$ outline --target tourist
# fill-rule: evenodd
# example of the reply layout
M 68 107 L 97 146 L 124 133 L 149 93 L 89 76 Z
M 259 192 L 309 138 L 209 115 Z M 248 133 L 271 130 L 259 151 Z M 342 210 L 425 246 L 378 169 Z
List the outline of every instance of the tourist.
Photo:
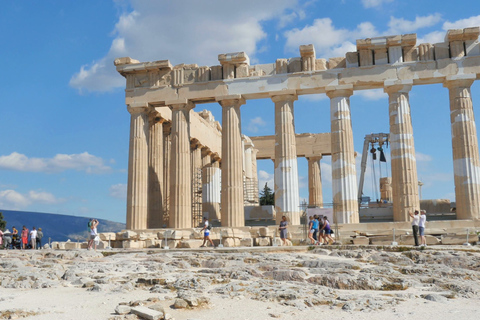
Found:
M 331 235 L 333 232 L 331 229 L 330 223 L 329 222 L 327 216 L 324 216 L 324 224 L 323 228 L 324 232 L 324 236 L 325 244 L 329 244 L 329 239 L 331 242 L 331 244 L 335 244 L 335 242 Z
M 312 216 L 310 216 L 309 219 L 310 220 L 308 226 L 308 239 L 310 239 L 312 245 L 316 244 L 315 243 L 315 239 L 313 238 L 314 230 L 313 226 L 314 224 L 314 217 Z
M 287 220 L 285 216 L 282 216 L 282 220 L 281 220 L 279 228 L 280 232 L 280 237 L 283 243 L 282 244 L 283 246 L 287 246 L 286 240 L 287 236 L 287 228 L 288 224 Z
M 208 218 L 206 217 L 204 217 L 204 225 L 201 231 L 205 232 L 204 233 L 204 240 L 202 245 L 200 246 L 202 247 L 206 247 L 206 245 L 207 239 L 213 248 L 214 247 L 214 243 L 213 242 L 210 238 L 210 231 L 211 227 L 209 224 Z
M 21 249 L 24 250 L 25 250 L 28 245 L 28 240 L 29 230 L 25 227 L 27 226 L 23 226 L 21 234 Z
M 34 250 L 36 249 L 36 245 L 37 231 L 35 227 L 35 225 L 30 232 L 31 249 Z
M 315 244 L 318 244 L 318 233 L 319 221 L 319 217 L 316 215 L 314 215 L 313 226 L 314 231 L 313 233 L 313 237 L 315 241 Z
M 97 232 L 97 227 L 99 224 L 99 223 L 97 219 L 93 219 L 91 223 L 90 230 L 90 239 L 88 243 L 88 247 L 87 250 L 89 250 L 94 246 L 95 251 L 97 247 L 97 243 L 95 240 L 98 235 Z
M 413 219 L 411 224 L 412 226 L 413 235 L 415 244 L 415 246 L 419 246 L 418 239 L 419 221 L 419 211 L 417 210 L 416 209 L 413 215 L 410 211 L 409 213 L 410 217 L 414 218 Z
M 0 248 L 3 244 L 3 240 L 4 234 L 2 230 L 0 228 Z
M 325 221 L 323 217 L 324 216 L 319 216 L 319 223 L 318 244 L 321 245 L 326 244 L 328 243 L 325 236 L 325 232 L 324 227 Z
M 42 228 L 38 228 L 36 241 L 37 243 L 37 249 L 41 249 L 42 247 L 42 241 L 43 235 Z
M 4 249 L 11 249 L 12 241 L 12 235 L 8 229 L 3 233 L 3 234 Z
M 426 245 L 427 247 L 426 241 L 425 230 L 426 216 L 426 212 L 425 210 L 421 210 L 421 212 L 419 220 L 419 234 L 421 238 L 421 246 L 425 247 Z
M 15 249 L 18 241 L 18 231 L 15 227 L 14 225 L 12 228 L 12 245 L 13 249 Z

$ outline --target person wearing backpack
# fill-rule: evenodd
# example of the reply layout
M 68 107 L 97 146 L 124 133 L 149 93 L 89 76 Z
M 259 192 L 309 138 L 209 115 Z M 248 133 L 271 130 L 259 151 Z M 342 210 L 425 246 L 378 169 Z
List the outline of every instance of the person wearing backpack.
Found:
M 204 232 L 204 240 L 202 245 L 201 246 L 201 247 L 205 247 L 206 241 L 208 240 L 213 248 L 214 247 L 215 247 L 213 242 L 210 238 L 210 235 L 211 225 L 210 225 L 207 217 L 204 217 L 204 225 L 202 230 L 200 230 Z

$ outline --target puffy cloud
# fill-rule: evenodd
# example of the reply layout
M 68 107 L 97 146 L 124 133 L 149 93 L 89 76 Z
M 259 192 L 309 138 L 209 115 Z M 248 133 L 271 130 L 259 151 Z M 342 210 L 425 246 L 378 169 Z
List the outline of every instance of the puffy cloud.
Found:
M 417 161 L 428 162 L 433 160 L 433 158 L 429 155 L 418 152 L 416 152 L 415 155 L 415 157 Z
M 471 27 L 475 27 L 480 25 L 480 15 L 476 15 L 478 16 L 473 16 L 468 18 L 462 19 L 452 22 L 446 21 L 443 25 L 443 30 L 456 29 L 461 29 Z
M 109 194 L 111 197 L 123 200 L 125 200 L 127 196 L 127 185 L 125 184 L 114 184 L 116 185 L 112 185 L 109 190 Z
M 24 209 L 31 205 L 36 204 L 55 204 L 60 203 L 65 201 L 64 199 L 60 199 L 56 198 L 53 194 L 47 192 L 41 191 L 30 191 L 26 194 L 23 194 L 11 189 L 0 191 L 0 206 L 5 209 L 16 210 Z
M 244 0 L 241 5 L 227 1 L 210 0 L 202 1 L 191 0 L 177 1 L 135 1 L 131 0 L 132 11 L 123 13 L 116 24 L 113 32 L 114 38 L 109 50 L 104 57 L 99 58 L 91 63 L 81 67 L 79 72 L 73 75 L 70 81 L 71 86 L 80 90 L 95 91 L 108 91 L 116 87 L 125 86 L 125 80 L 117 73 L 113 64 L 114 58 L 128 56 L 143 61 L 151 61 L 169 59 L 172 64 L 187 63 L 196 63 L 200 65 L 218 65 L 217 56 L 221 53 L 244 51 L 254 59 L 257 51 L 257 44 L 266 37 L 261 23 L 273 19 L 280 18 L 287 8 L 293 8 L 298 0 L 277 0 L 274 5 L 267 1 Z M 119 8 L 126 9 L 122 2 L 118 2 Z M 296 16 L 301 18 L 301 13 L 297 11 Z M 289 18 L 285 17 L 283 23 L 287 23 Z
M 70 170 L 84 171 L 88 173 L 104 173 L 110 171 L 110 167 L 104 165 L 104 161 L 101 158 L 91 155 L 87 152 L 79 154 L 73 154 L 69 155 L 65 154 L 58 154 L 51 159 L 45 158 L 29 158 L 25 155 L 13 151 L 10 155 L 0 156 L 0 169 L 12 170 L 30 172 L 45 172 L 49 173 Z
M 259 170 L 258 175 L 258 179 L 259 191 L 262 191 L 265 186 L 266 182 L 268 185 L 268 187 L 272 189 L 273 192 L 274 188 L 274 174 L 271 174 L 263 170 Z
M 362 3 L 365 8 L 369 8 L 378 7 L 385 3 L 390 3 L 394 1 L 392 0 L 362 0 Z
M 364 90 L 356 91 L 355 94 L 356 95 L 362 96 L 364 99 L 369 100 L 378 100 L 386 98 L 388 98 L 388 95 L 381 89 L 372 89 L 370 90 Z

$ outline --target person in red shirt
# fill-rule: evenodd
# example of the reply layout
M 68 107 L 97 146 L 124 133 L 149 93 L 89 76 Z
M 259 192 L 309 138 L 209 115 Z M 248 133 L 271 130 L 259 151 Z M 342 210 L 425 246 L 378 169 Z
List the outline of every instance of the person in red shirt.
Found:
M 24 225 L 21 234 L 21 241 L 22 249 L 24 250 L 26 247 L 28 243 L 28 239 L 29 231 Z

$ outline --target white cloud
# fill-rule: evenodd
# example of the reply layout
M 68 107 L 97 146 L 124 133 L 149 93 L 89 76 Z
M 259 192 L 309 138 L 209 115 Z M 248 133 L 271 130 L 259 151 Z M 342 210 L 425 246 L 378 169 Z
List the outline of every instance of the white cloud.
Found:
M 79 72 L 73 75 L 70 81 L 71 86 L 80 90 L 95 91 L 106 91 L 126 85 L 124 79 L 116 72 L 113 62 L 115 58 L 128 56 L 141 61 L 151 61 L 169 59 L 172 64 L 187 63 L 196 63 L 200 65 L 216 65 L 218 54 L 231 52 L 244 51 L 254 60 L 258 43 L 267 36 L 261 23 L 273 19 L 280 18 L 287 8 L 292 8 L 297 4 L 297 0 L 277 0 L 274 5 L 267 1 L 244 0 L 241 5 L 227 1 L 207 0 L 203 1 L 189 0 L 181 1 L 131 1 L 132 11 L 122 13 L 112 33 L 115 37 L 107 54 L 87 65 L 81 67 Z M 119 10 L 127 7 L 119 5 Z M 297 12 L 296 15 L 301 18 L 301 13 Z
M 265 127 L 266 126 L 266 122 L 260 117 L 256 117 L 250 120 L 248 126 L 245 128 L 249 131 L 254 133 L 258 132 L 261 127 Z
M 6 156 L 0 156 L 0 169 L 14 170 L 28 172 L 45 172 L 49 173 L 70 170 L 84 171 L 88 173 L 102 173 L 110 171 L 110 167 L 104 165 L 104 161 L 101 158 L 91 155 L 87 152 L 79 154 L 73 154 L 69 155 L 65 154 L 58 154 L 52 158 L 28 158 L 26 155 L 14 152 Z
M 480 15 L 476 15 L 478 16 L 473 16 L 468 18 L 462 19 L 452 22 L 446 21 L 443 25 L 443 30 L 456 29 L 461 29 L 471 27 L 475 27 L 480 25 Z
M 386 98 L 388 98 L 388 95 L 381 89 L 373 89 L 369 90 L 360 90 L 355 92 L 355 96 L 356 95 L 360 96 L 367 100 L 378 100 Z
M 112 185 L 109 190 L 109 194 L 111 197 L 123 200 L 125 200 L 127 195 L 127 185 L 125 184 L 115 184 L 117 185 Z
M 417 44 L 428 43 L 432 44 L 439 43 L 443 42 L 445 37 L 445 32 L 441 31 L 434 31 L 430 33 L 429 33 L 424 36 L 420 38 L 417 38 Z
M 401 34 L 410 33 L 422 28 L 430 27 L 440 22 L 441 20 L 441 16 L 438 12 L 427 16 L 416 16 L 415 20 L 411 21 L 400 18 L 391 17 L 388 25 L 390 29 L 386 32 L 393 35 L 397 34 Z
M 362 3 L 365 8 L 371 8 L 380 6 L 384 3 L 389 3 L 394 1 L 392 0 L 362 0 Z
M 0 206 L 3 208 L 13 210 L 17 210 L 26 208 L 31 205 L 36 204 L 55 204 L 60 203 L 65 201 L 64 199 L 60 199 L 56 198 L 53 194 L 47 192 L 41 191 L 30 191 L 26 194 L 22 194 L 14 190 L 11 189 L 7 190 L 0 191 Z

